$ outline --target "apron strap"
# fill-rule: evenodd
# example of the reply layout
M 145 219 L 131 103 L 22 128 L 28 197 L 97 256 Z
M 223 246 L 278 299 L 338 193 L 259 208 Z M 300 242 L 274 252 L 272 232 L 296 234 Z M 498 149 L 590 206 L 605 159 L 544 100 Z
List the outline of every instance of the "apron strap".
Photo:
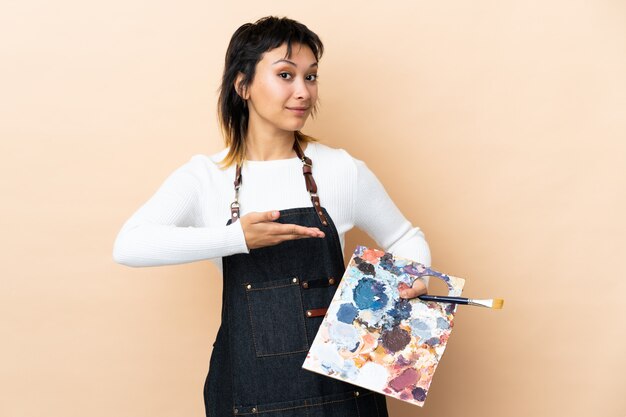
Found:
M 305 180 L 307 191 L 309 192 L 313 206 L 323 226 L 328 226 L 328 222 L 322 210 L 319 198 L 317 194 L 317 186 L 312 174 L 312 163 L 311 159 L 305 156 L 301 148 L 297 139 L 294 142 L 293 148 L 297 155 L 303 162 L 303 173 Z M 235 198 L 231 205 L 231 224 L 237 221 L 240 216 L 240 206 L 238 200 L 239 191 L 242 182 L 241 165 L 237 164 L 234 184 L 235 194 Z
M 312 174 L 312 160 L 305 156 L 299 144 L 299 140 L 295 139 L 293 147 L 297 155 L 303 161 L 303 174 L 305 179 L 307 191 L 309 192 L 313 206 L 321 222 L 324 226 L 328 226 L 328 222 L 322 210 L 319 198 L 317 194 L 317 186 Z
M 231 205 L 231 224 L 237 221 L 240 216 L 238 197 L 239 193 L 239 189 L 241 186 L 242 175 L 241 174 L 241 167 L 238 163 L 236 166 L 236 172 L 234 184 L 235 194 L 235 198 Z

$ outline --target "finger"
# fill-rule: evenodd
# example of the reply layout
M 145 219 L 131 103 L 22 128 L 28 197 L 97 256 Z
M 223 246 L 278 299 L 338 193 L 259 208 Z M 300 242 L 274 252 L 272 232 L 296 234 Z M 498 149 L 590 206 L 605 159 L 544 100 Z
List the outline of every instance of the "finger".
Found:
M 315 237 L 322 238 L 326 236 L 322 231 L 317 228 L 306 227 L 294 224 L 273 224 L 271 228 L 271 234 L 277 235 L 299 237 Z
M 279 218 L 280 216 L 280 212 L 278 211 L 268 211 L 263 213 L 262 214 L 264 215 L 262 220 L 260 221 L 273 221 Z
M 311 228 L 297 225 L 290 224 L 284 226 L 289 226 L 289 229 L 285 228 L 279 235 L 286 236 L 291 236 L 295 238 L 321 238 L 325 237 L 325 234 L 317 228 Z
M 412 287 L 401 291 L 399 297 L 407 299 L 415 298 L 419 296 L 427 293 L 427 288 L 424 282 L 420 279 L 416 279 Z
M 279 211 L 267 211 L 265 212 L 252 212 L 247 214 L 251 223 L 272 222 L 280 217 Z

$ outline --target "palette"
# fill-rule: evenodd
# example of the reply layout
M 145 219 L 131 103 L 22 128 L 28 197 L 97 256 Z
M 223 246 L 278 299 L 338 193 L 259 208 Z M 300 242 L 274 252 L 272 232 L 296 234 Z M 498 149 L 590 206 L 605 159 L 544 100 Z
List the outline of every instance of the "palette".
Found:
M 404 300 L 399 297 L 400 290 L 410 287 L 415 279 L 425 276 L 435 277 L 444 281 L 447 285 L 451 296 L 460 296 L 465 281 L 433 270 L 419 263 L 379 250 L 358 246 L 354 252 L 304 363 L 302 368 L 338 379 L 420 406 L 424 404 L 434 373 L 444 351 L 452 329 L 456 305 L 448 303 L 426 302 L 418 299 Z

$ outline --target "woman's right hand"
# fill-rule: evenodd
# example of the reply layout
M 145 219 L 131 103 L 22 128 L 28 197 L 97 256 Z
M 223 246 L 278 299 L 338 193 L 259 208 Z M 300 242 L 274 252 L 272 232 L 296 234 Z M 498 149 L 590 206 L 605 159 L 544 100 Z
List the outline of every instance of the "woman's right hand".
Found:
M 267 212 L 251 212 L 241 217 L 240 220 L 248 249 L 254 249 L 278 244 L 284 241 L 305 238 L 325 238 L 324 232 L 314 227 L 306 227 L 294 224 L 286 224 L 276 223 L 275 220 L 279 218 L 280 214 L 278 211 L 269 211 Z

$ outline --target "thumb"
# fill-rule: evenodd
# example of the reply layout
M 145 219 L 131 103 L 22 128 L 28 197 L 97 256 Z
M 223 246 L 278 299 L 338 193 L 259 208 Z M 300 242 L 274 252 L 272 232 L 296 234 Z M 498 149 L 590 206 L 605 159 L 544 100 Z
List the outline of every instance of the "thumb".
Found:
M 262 215 L 260 221 L 273 221 L 279 218 L 280 214 L 279 211 L 266 211 L 268 212 L 260 213 Z
M 279 217 L 279 211 L 268 211 L 266 212 L 251 212 L 243 216 L 242 215 L 242 220 L 245 220 L 247 224 L 252 224 L 256 223 L 269 222 L 273 221 Z
M 427 293 L 427 288 L 423 281 L 418 279 L 416 280 L 411 288 L 407 288 L 399 292 L 401 298 L 409 299 L 414 298 Z

